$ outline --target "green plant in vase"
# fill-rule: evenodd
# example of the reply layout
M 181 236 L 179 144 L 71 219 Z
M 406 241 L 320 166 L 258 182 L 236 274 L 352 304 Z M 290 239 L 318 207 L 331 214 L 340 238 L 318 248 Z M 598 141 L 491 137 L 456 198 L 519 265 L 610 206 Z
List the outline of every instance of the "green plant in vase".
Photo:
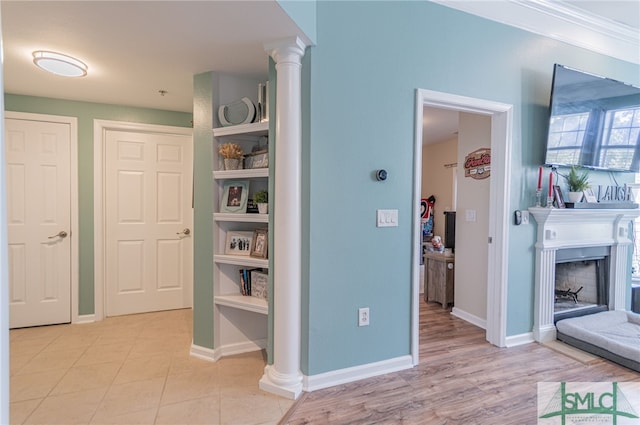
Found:
M 588 179 L 589 177 L 589 171 L 585 169 L 581 169 L 575 166 L 572 166 L 566 178 L 568 186 L 569 192 L 569 202 L 580 202 L 583 196 L 583 191 L 589 188 L 590 186 Z
M 255 192 L 253 197 L 253 201 L 257 204 L 258 208 L 260 214 L 266 214 L 268 211 L 268 192 L 265 190 L 260 190 L 256 192 Z

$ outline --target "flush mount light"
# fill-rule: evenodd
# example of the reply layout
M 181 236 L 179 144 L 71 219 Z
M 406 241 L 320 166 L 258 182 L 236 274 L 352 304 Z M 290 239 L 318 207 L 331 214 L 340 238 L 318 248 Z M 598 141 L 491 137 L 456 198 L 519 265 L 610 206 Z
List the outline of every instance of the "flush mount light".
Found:
M 48 51 L 33 51 L 33 61 L 35 65 L 44 70 L 60 76 L 71 77 L 82 77 L 87 75 L 87 65 L 81 61 L 72 57 L 59 53 Z

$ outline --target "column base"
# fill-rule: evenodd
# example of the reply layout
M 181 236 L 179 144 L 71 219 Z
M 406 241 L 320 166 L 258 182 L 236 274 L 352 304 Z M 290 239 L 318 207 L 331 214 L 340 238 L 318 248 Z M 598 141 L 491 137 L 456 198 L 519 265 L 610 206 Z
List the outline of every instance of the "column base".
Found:
M 556 340 L 556 329 L 555 325 L 544 325 L 546 326 L 541 326 L 537 328 L 534 328 L 533 332 L 534 340 L 541 343 L 548 342 Z
M 285 375 L 276 371 L 273 365 L 267 365 L 263 376 L 259 382 L 259 388 L 262 390 L 290 399 L 296 400 L 301 394 L 303 385 L 302 380 L 302 374 L 298 372 L 295 376 Z

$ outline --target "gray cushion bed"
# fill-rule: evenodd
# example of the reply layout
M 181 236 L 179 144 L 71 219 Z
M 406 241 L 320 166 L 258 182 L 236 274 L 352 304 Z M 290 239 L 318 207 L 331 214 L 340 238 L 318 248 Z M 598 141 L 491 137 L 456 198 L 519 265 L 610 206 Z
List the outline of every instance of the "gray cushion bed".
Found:
M 561 320 L 556 323 L 558 339 L 568 344 L 608 359 L 629 368 L 640 372 L 640 314 L 626 311 L 608 311 Z

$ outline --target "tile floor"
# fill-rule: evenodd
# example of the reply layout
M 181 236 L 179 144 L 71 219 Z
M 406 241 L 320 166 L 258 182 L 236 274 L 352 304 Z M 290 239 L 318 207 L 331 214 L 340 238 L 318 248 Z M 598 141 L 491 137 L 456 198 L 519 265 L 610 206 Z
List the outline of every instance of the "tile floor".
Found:
M 12 424 L 217 424 L 241 425 L 277 424 L 294 402 L 259 390 L 258 383 L 266 363 L 262 352 L 231 356 L 212 363 L 189 356 L 192 325 L 192 310 L 176 310 L 110 318 L 100 322 L 78 325 L 62 325 L 12 330 L 10 334 L 10 416 Z

